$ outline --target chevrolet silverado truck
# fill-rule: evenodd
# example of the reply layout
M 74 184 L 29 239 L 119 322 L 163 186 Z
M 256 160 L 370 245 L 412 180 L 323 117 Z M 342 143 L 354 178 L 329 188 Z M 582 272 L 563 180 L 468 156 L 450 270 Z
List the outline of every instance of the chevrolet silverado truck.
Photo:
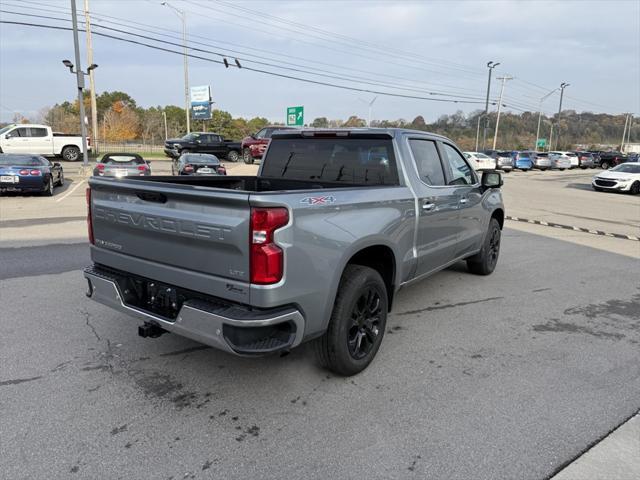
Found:
M 0 129 L 0 153 L 32 154 L 53 157 L 61 157 L 68 161 L 76 161 L 82 159 L 82 139 L 80 135 L 69 135 L 52 131 L 51 127 L 46 125 L 30 124 L 13 124 Z M 90 139 L 88 138 L 88 149 L 90 149 Z
M 242 157 L 245 164 L 253 164 L 255 160 L 261 159 L 267 147 L 274 132 L 284 130 L 290 130 L 295 129 L 294 127 L 273 126 L 269 127 L 266 127 L 257 132 L 242 139 L 241 146 Z
M 500 188 L 502 181 L 500 172 L 486 170 L 480 178 L 453 142 L 441 136 L 403 129 L 341 129 L 333 131 L 304 129 L 275 132 L 256 176 L 144 176 L 118 179 L 91 177 L 87 191 L 91 265 L 83 271 L 88 283 L 87 297 L 140 320 L 139 335 L 152 338 L 170 331 L 233 354 L 249 356 L 288 351 L 307 341 L 312 341 L 320 363 L 337 374 L 354 375 L 368 366 L 379 349 L 397 290 L 464 259 L 471 273 L 488 275 L 496 268 L 505 213 Z
M 168 139 L 165 141 L 164 152 L 166 156 L 174 159 L 185 153 L 203 153 L 212 154 L 221 159 L 226 159 L 233 162 L 237 162 L 240 158 L 241 146 L 240 142 L 236 142 L 225 139 L 219 134 L 207 132 L 192 132 L 178 139 Z

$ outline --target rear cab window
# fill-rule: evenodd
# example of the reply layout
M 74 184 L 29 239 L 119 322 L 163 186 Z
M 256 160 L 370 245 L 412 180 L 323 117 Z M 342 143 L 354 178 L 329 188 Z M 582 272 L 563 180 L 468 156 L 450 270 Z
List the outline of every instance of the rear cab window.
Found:
M 102 163 L 109 165 L 141 165 L 146 163 L 141 157 L 130 155 L 111 155 L 102 159 Z
M 348 137 L 304 137 L 295 135 L 287 136 L 278 135 L 272 138 L 261 172 L 262 177 L 280 178 L 300 180 L 314 180 L 332 182 L 340 182 L 365 185 L 398 185 L 399 181 L 397 165 L 391 138 L 370 136 Z

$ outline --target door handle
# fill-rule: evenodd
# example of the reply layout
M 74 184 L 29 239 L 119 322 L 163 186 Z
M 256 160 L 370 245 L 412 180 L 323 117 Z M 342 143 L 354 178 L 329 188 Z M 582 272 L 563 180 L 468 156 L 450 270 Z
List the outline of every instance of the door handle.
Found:
M 422 205 L 422 209 L 426 211 L 432 211 L 435 207 L 436 206 L 435 204 L 428 201 L 425 201 Z

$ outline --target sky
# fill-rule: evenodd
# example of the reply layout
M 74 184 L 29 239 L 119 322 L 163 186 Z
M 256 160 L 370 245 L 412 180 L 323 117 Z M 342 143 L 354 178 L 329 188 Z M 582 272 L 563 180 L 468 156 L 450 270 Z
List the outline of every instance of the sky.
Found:
M 367 119 L 370 101 L 372 119 L 407 119 L 422 115 L 428 123 L 442 115 L 484 109 L 489 61 L 501 62 L 494 72 L 490 97 L 495 104 L 500 94 L 501 76 L 513 77 L 505 81 L 503 101 L 514 112 L 538 110 L 541 98 L 564 82 L 571 84 L 564 91 L 563 110 L 640 114 L 640 0 L 489 1 L 371 0 L 171 0 L 169 4 L 185 13 L 190 53 L 206 59 L 189 58 L 189 85 L 210 85 L 215 106 L 239 117 L 263 116 L 273 121 L 284 121 L 287 106 L 304 105 L 306 122 L 318 117 L 343 120 L 354 114 Z M 88 0 L 93 26 L 94 62 L 99 65 L 96 74 L 96 91 L 126 91 L 142 106 L 184 105 L 184 81 L 180 15 L 157 0 Z M 10 121 L 16 111 L 34 120 L 43 108 L 76 97 L 75 79 L 60 61 L 74 58 L 72 32 L 0 23 L 0 121 Z M 70 0 L 0 0 L 0 20 L 70 27 Z M 559 94 L 556 90 L 541 105 L 544 112 L 550 115 L 558 110 Z M 171 53 L 96 35 L 103 33 L 179 52 Z M 80 31 L 81 64 L 87 66 L 85 33 Z M 225 68 L 220 62 L 224 56 L 233 65 L 236 57 L 244 68 Z M 352 91 L 310 82 L 321 82 L 377 92 Z M 80 28 L 84 28 L 83 0 L 76 0 L 81 21 Z M 145 35 L 174 45 L 133 36 Z M 277 75 L 259 73 L 249 69 L 265 70 Z M 308 82 L 283 77 L 299 77 Z

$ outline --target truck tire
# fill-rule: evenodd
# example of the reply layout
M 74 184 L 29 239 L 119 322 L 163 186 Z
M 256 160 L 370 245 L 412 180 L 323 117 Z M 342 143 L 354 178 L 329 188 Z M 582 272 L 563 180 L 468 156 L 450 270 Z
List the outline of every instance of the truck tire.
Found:
M 227 160 L 228 160 L 235 163 L 236 162 L 238 162 L 240 158 L 240 155 L 238 151 L 236 150 L 232 150 L 228 152 L 227 156 Z
M 605 160 L 601 164 L 601 168 L 605 170 L 608 170 L 611 166 L 609 162 Z
M 316 357 L 322 366 L 340 375 L 349 376 L 359 373 L 369 365 L 377 353 L 385 332 L 388 304 L 386 286 L 379 273 L 372 268 L 356 265 L 348 265 L 343 273 L 327 330 L 322 336 L 314 341 Z
M 243 151 L 243 160 L 245 164 L 253 164 L 254 162 L 254 160 L 252 156 L 249 148 L 244 148 Z
M 467 267 L 470 272 L 479 275 L 490 275 L 494 270 L 498 259 L 500 247 L 501 232 L 499 223 L 495 218 L 491 218 L 488 230 L 481 251 L 477 254 L 467 259 Z
M 79 148 L 75 146 L 67 146 L 62 149 L 62 150 L 61 154 L 64 159 L 68 161 L 78 161 L 81 155 L 81 152 Z

